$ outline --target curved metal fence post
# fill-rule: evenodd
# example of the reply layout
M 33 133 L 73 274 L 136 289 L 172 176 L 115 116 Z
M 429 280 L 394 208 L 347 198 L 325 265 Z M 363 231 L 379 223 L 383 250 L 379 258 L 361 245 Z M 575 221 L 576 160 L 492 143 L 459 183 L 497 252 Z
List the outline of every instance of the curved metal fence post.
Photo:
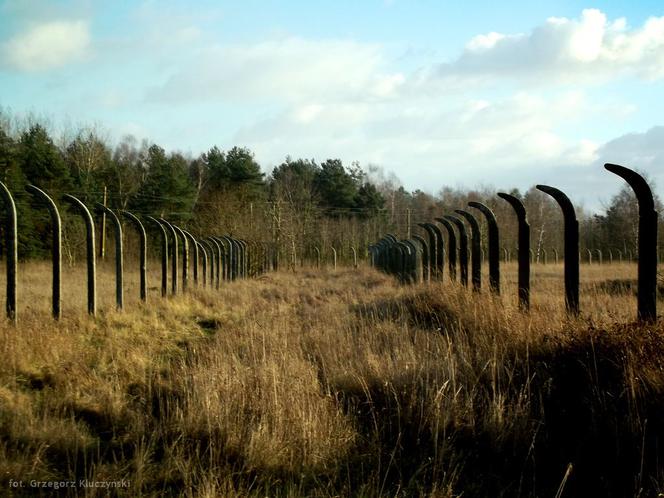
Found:
M 422 227 L 427 232 L 429 239 L 429 248 L 427 256 L 428 257 L 427 266 L 429 273 L 429 278 L 432 280 L 438 280 L 437 253 L 437 235 L 431 223 L 418 223 L 418 226 Z
M 337 268 L 337 253 L 336 249 L 332 246 L 331 246 L 333 254 L 333 269 L 336 270 Z
M 228 258 L 226 254 L 226 247 L 227 241 L 220 237 L 214 236 L 210 236 L 209 239 L 218 252 L 216 255 L 218 256 L 216 271 L 215 276 L 215 280 L 228 280 L 229 264 Z M 219 288 L 219 284 L 216 284 L 216 288 Z
M 608 250 L 609 259 L 609 263 L 612 264 L 613 264 L 613 253 L 611 249 Z
M 234 252 L 232 243 L 229 238 L 223 236 L 219 237 L 214 237 L 220 245 L 223 250 L 221 255 L 222 275 L 223 280 L 233 280 L 233 263 Z M 228 251 L 226 248 L 228 245 Z
M 57 207 L 51 197 L 42 190 L 33 185 L 27 185 L 26 190 L 45 203 L 49 211 L 52 225 L 52 314 L 56 320 L 60 318 L 61 314 L 61 246 L 62 242 L 61 227 L 61 219 Z
M 435 266 L 436 280 L 443 281 L 444 275 L 444 257 L 445 253 L 444 246 L 444 240 L 442 232 L 439 227 L 432 223 L 427 222 L 426 224 L 434 233 L 436 241 L 435 262 Z
M 218 288 L 215 283 L 216 277 L 219 270 L 217 269 L 218 261 L 218 252 L 217 245 L 212 241 L 211 237 L 208 237 L 200 241 L 208 248 L 210 252 L 209 263 L 209 286 Z
M 168 290 L 168 235 L 162 223 L 156 219 L 150 216 L 145 217 L 160 229 L 159 230 L 162 238 L 161 276 L 162 274 L 161 283 L 161 293 L 162 297 L 166 297 Z
M 562 211 L 564 219 L 564 273 L 566 298 L 565 299 L 568 312 L 575 315 L 579 313 L 579 225 L 573 204 L 565 193 L 556 188 L 544 185 L 536 185 L 537 189 L 553 197 L 560 207 Z M 557 263 L 558 258 L 558 254 L 556 250 L 555 254 Z
M 601 250 L 600 249 L 596 249 L 595 251 L 598 257 L 598 264 L 603 264 L 603 255 Z
M 460 277 L 460 281 L 462 285 L 467 286 L 468 284 L 468 238 L 464 223 L 460 218 L 450 215 L 446 215 L 444 218 L 455 224 L 459 232 L 459 255 Z
M 141 221 L 132 213 L 125 210 L 120 210 L 121 214 L 133 224 L 139 235 L 139 262 L 140 284 L 140 289 L 139 294 L 141 301 L 146 302 L 147 300 L 147 237 L 145 229 Z
M 233 252 L 231 258 L 232 276 L 232 280 L 236 280 L 241 277 L 240 271 L 241 249 L 240 245 L 235 238 L 228 236 L 227 238 L 232 247 Z
M 422 251 L 414 241 L 410 239 L 407 239 L 400 242 L 407 247 L 409 251 L 407 259 L 406 258 L 407 263 L 406 276 L 408 283 L 415 284 L 421 282 L 422 272 Z
M 240 265 L 239 273 L 241 278 L 247 278 L 247 267 L 248 245 L 246 241 L 242 239 L 236 239 L 237 244 L 240 248 L 239 255 L 239 267 Z M 302 264 L 302 258 L 301 261 Z
M 422 280 L 426 282 L 430 282 L 430 268 L 429 249 L 427 243 L 424 238 L 418 235 L 413 235 L 413 239 L 419 242 L 422 248 Z
M 353 254 L 354 268 L 358 268 L 357 252 L 355 248 L 356 247 L 350 246 L 351 250 Z
M 95 238 L 95 230 L 93 216 L 83 202 L 71 195 L 65 194 L 62 198 L 78 210 L 84 221 L 86 226 L 86 249 L 87 271 L 87 309 L 89 314 L 94 316 L 96 313 L 96 261 Z
M 182 229 L 175 224 L 171 224 L 173 228 L 177 234 L 180 238 L 182 250 L 182 291 L 186 292 L 188 288 L 188 278 L 189 246 L 187 238 Z
M 588 264 L 592 264 L 592 253 L 590 249 L 586 249 L 586 252 L 588 260 Z
M 468 222 L 471 228 L 471 279 L 474 290 L 479 291 L 481 287 L 481 236 L 479 224 L 473 215 L 465 210 L 458 209 L 454 211 L 464 217 Z
M 320 268 L 320 264 L 321 258 L 320 249 L 316 246 L 314 246 L 314 249 L 316 253 L 316 268 Z
M 96 205 L 100 212 L 105 212 L 110 218 L 114 226 L 115 249 L 116 271 L 116 306 L 119 311 L 123 308 L 123 240 L 121 223 L 115 213 L 109 208 L 98 202 Z
M 637 314 L 639 320 L 651 322 L 657 319 L 656 307 L 657 293 L 657 246 L 658 214 L 656 210 L 652 193 L 649 185 L 643 177 L 631 169 L 618 165 L 608 163 L 603 166 L 609 171 L 623 178 L 633 190 L 638 200 L 639 208 L 638 255 L 638 275 Z
M 215 237 L 211 235 L 208 239 L 212 245 L 215 250 L 216 248 L 215 257 L 216 261 L 215 276 L 215 288 L 218 289 L 220 288 L 221 272 L 221 268 L 223 255 L 223 250 L 219 240 Z
M 5 227 L 5 236 L 7 249 L 6 272 L 6 313 L 11 322 L 17 324 L 17 270 L 18 266 L 17 249 L 17 213 L 14 201 L 10 192 L 4 183 L 0 182 L 0 196 L 4 200 L 6 214 Z
M 457 275 L 456 269 L 457 263 L 457 238 L 452 224 L 446 218 L 434 218 L 434 220 L 443 225 L 447 231 L 448 235 L 448 248 L 447 252 L 448 258 L 448 267 L 451 280 L 455 282 Z
M 548 263 L 548 254 L 546 250 L 547 249 L 542 248 L 542 253 L 543 259 L 542 261 L 544 265 L 547 265 Z
M 178 240 L 177 233 L 173 225 L 164 219 L 159 217 L 159 220 L 170 234 L 171 242 L 170 246 L 171 250 L 171 291 L 173 295 L 177 295 L 178 287 Z
M 229 280 L 234 281 L 238 276 L 237 268 L 238 250 L 237 246 L 234 241 L 230 236 L 221 236 L 220 239 L 228 243 L 229 250 L 227 259 L 228 277 Z
M 507 193 L 500 192 L 497 195 L 508 202 L 513 208 L 516 214 L 518 222 L 518 291 L 520 306 L 524 309 L 529 309 L 530 303 L 530 228 L 527 219 L 525 207 L 519 199 Z
M 205 288 L 207 284 L 207 275 L 208 261 L 209 259 L 207 251 L 209 247 L 208 247 L 206 243 L 197 240 L 196 242 L 199 248 L 200 260 L 201 264 L 202 286 Z
M 553 248 L 552 250 L 554 254 L 554 258 L 555 264 L 558 264 L 559 262 L 559 256 L 558 252 L 556 248 Z
M 199 271 L 199 245 L 196 240 L 194 236 L 186 230 L 183 229 L 182 231 L 187 238 L 190 243 L 191 251 L 189 251 L 193 253 L 193 277 L 194 285 L 196 286 L 198 285 Z
M 488 248 L 489 270 L 489 282 L 490 288 L 495 294 L 500 294 L 500 256 L 499 233 L 499 229 L 496 217 L 492 210 L 487 206 L 479 202 L 472 201 L 467 204 L 483 213 L 487 222 L 488 232 Z

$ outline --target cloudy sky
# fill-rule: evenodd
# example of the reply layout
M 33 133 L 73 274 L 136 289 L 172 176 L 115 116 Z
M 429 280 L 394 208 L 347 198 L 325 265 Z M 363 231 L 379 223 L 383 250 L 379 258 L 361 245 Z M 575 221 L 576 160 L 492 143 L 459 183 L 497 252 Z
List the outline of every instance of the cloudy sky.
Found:
M 574 201 L 594 210 L 621 187 L 620 179 L 602 170 L 605 161 L 642 169 L 656 182 L 659 195 L 664 196 L 664 5 L 661 1 L 617 2 L 542 1 L 344 0 L 326 1 L 162 1 L 128 2 L 0 0 L 0 106 L 16 114 L 35 113 L 62 125 L 100 125 L 115 139 L 129 133 L 152 140 L 169 149 L 197 154 L 215 144 L 223 148 L 239 145 L 249 147 L 267 172 L 287 156 L 355 161 L 396 173 L 406 188 L 435 193 L 443 186 L 494 186 L 499 189 L 546 183 L 566 189 Z

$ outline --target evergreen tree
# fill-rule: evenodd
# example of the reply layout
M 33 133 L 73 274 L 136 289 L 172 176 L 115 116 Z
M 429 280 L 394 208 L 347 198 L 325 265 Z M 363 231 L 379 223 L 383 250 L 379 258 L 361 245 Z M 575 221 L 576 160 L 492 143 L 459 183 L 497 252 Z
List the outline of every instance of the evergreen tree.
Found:
M 189 177 L 187 160 L 181 154 L 174 154 L 167 158 L 165 150 L 157 145 L 152 145 L 148 150 L 146 159 L 147 177 L 139 193 L 137 202 L 141 211 L 148 213 L 168 215 L 172 218 L 185 219 L 191 217 L 191 209 L 195 191 Z
M 321 168 L 317 173 L 314 184 L 317 192 L 321 199 L 323 206 L 330 209 L 334 208 L 349 209 L 353 208 L 355 204 L 355 200 L 358 190 L 358 186 L 354 178 L 348 173 L 339 159 L 329 159 L 321 164 Z
M 382 194 L 377 189 L 375 185 L 365 182 L 358 190 L 355 200 L 355 206 L 358 208 L 360 216 L 364 218 L 369 218 L 378 214 L 379 211 L 385 207 L 385 200 Z
M 63 157 L 44 128 L 38 124 L 32 126 L 21 135 L 18 146 L 18 159 L 19 165 L 28 182 L 34 184 L 46 191 L 49 195 L 56 196 L 72 189 L 71 178 Z

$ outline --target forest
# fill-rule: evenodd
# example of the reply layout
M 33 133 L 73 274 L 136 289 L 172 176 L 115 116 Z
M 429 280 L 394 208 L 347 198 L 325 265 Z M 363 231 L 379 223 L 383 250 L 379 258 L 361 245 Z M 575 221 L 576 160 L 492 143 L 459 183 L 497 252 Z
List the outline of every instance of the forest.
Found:
M 388 232 L 404 238 L 421 231 L 418 223 L 465 206 L 472 200 L 484 202 L 494 210 L 501 226 L 501 246 L 511 252 L 516 246 L 516 221 L 510 207 L 490 188 L 464 190 L 441 185 L 435 194 L 405 190 L 396 177 L 373 165 L 345 164 L 338 158 L 318 159 L 285 157 L 284 161 L 267 172 L 268 166 L 259 164 L 250 148 L 235 146 L 225 150 L 215 144 L 198 156 L 167 150 L 158 144 L 128 135 L 115 142 L 94 127 L 83 127 L 63 134 L 50 131 L 50 126 L 32 118 L 20 121 L 5 111 L 0 113 L 0 176 L 15 197 L 19 216 L 19 254 L 21 258 L 43 257 L 48 249 L 48 216 L 24 190 L 27 183 L 39 186 L 58 200 L 62 194 L 72 193 L 88 204 L 103 203 L 114 209 L 126 209 L 140 216 L 157 215 L 185 226 L 195 233 L 215 232 L 277 243 L 283 263 L 296 264 L 312 257 L 314 245 L 327 255 L 334 246 L 342 258 L 349 258 L 351 245 L 363 256 L 368 245 Z M 638 206 L 630 189 L 626 187 L 614 195 L 602 213 L 591 213 L 577 206 L 583 262 L 588 249 L 627 258 L 635 253 Z M 523 193 L 516 189 L 509 192 L 522 200 L 527 209 L 535 261 L 540 263 L 553 250 L 562 251 L 562 217 L 556 202 L 533 186 Z M 76 216 L 69 216 L 63 204 L 61 208 L 66 221 L 63 241 L 66 253 L 72 260 L 82 254 L 78 238 L 84 229 Z

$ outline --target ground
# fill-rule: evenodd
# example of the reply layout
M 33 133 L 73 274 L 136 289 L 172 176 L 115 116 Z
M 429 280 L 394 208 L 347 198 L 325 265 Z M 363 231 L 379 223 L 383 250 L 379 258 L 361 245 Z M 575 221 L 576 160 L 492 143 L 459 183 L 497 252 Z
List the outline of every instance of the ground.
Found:
M 100 265 L 100 311 L 95 319 L 85 314 L 85 267 L 66 267 L 63 288 L 63 318 L 57 323 L 49 317 L 49 264 L 35 263 L 21 265 L 18 326 L 0 325 L 0 486 L 16 496 L 54 491 L 32 487 L 41 482 L 75 481 L 76 487 L 59 490 L 66 495 L 107 496 L 109 490 L 82 486 L 94 482 L 115 485 L 112 496 L 424 496 L 428 497 L 655 496 L 664 491 L 664 462 L 661 457 L 664 429 L 664 326 L 634 324 L 636 300 L 633 289 L 635 264 L 582 265 L 581 317 L 567 318 L 564 308 L 561 265 L 534 265 L 531 313 L 517 309 L 514 265 L 504 265 L 502 297 L 469 291 L 452 282 L 399 286 L 392 278 L 368 268 L 313 269 L 304 267 L 222 285 L 220 290 L 193 288 L 184 296 L 159 298 L 158 274 L 151 273 L 149 302 L 139 303 L 136 273 L 128 260 L 125 310 L 115 311 L 111 263 Z

